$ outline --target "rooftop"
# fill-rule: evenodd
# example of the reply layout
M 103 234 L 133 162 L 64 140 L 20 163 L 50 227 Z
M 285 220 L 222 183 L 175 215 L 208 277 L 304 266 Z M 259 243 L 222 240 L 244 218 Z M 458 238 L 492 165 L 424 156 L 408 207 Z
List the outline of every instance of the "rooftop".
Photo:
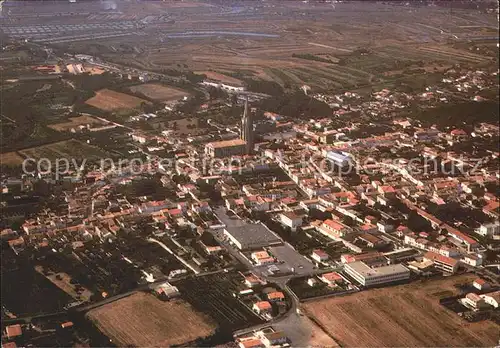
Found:
M 349 267 L 362 276 L 366 278 L 373 277 L 395 274 L 399 273 L 408 272 L 408 269 L 404 266 L 400 264 L 396 264 L 374 268 L 369 267 L 368 265 L 363 262 L 359 261 L 355 261 L 346 265 L 346 267 Z
M 322 278 L 329 281 L 333 281 L 342 280 L 343 278 L 336 272 L 330 272 L 322 275 L 321 278 Z
M 22 329 L 20 324 L 14 324 L 16 325 L 11 325 L 6 327 L 6 333 L 8 338 L 16 337 L 22 335 Z
M 264 310 L 272 308 L 271 304 L 267 301 L 258 301 L 260 302 L 256 302 L 254 305 L 261 310 Z
M 500 303 L 500 290 L 492 292 L 491 292 L 484 295 L 485 296 L 489 297 Z
M 242 146 L 246 144 L 246 141 L 245 141 L 241 139 L 231 139 L 233 140 L 228 140 L 213 142 L 207 144 L 207 146 L 209 146 L 215 148 L 233 147 L 238 146 Z
M 250 338 L 252 339 L 244 340 L 240 341 L 239 345 L 245 348 L 260 347 L 264 346 L 261 340 L 256 338 Z
M 452 266 L 455 266 L 458 262 L 458 261 L 452 258 L 429 251 L 430 252 L 425 253 L 424 257 L 425 259 L 429 259 L 433 261 L 438 261 L 445 264 Z
M 235 239 L 243 245 L 264 245 L 277 244 L 282 242 L 281 238 L 276 235 L 267 228 L 267 227 L 262 224 L 244 224 L 246 225 L 235 227 L 226 227 L 226 231 Z

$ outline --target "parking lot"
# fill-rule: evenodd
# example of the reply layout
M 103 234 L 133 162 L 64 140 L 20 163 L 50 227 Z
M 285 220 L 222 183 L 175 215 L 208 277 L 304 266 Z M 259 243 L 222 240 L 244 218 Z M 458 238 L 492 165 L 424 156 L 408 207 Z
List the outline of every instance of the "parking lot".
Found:
M 268 247 L 269 252 L 278 260 L 278 264 L 276 266 L 280 269 L 281 273 L 291 272 L 293 267 L 294 274 L 299 276 L 304 275 L 310 274 L 314 272 L 314 267 L 313 263 L 300 254 L 291 246 L 287 243 L 283 244 L 285 245 L 279 246 Z

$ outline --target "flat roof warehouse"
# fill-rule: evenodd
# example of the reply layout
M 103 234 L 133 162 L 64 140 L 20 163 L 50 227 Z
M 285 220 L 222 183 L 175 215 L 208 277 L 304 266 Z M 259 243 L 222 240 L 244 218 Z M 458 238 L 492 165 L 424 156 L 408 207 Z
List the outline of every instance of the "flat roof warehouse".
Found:
M 238 227 L 228 227 L 223 230 L 225 234 L 240 250 L 251 249 L 256 249 L 268 246 L 278 245 L 282 244 L 282 239 L 271 231 L 264 224 L 258 223 L 260 224 L 248 224 Z

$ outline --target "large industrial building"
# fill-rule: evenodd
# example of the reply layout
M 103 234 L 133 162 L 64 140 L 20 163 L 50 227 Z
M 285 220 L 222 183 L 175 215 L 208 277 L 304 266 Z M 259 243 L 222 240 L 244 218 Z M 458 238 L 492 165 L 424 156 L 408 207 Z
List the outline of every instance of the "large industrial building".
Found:
M 263 224 L 259 223 L 260 224 L 248 224 L 236 227 L 228 227 L 224 229 L 224 233 L 229 239 L 233 243 L 241 250 L 261 249 L 260 248 L 282 244 L 282 239 L 271 231 Z
M 373 286 L 398 281 L 407 280 L 410 276 L 410 270 L 400 264 L 391 265 L 374 268 L 372 268 L 360 261 L 349 263 L 344 266 L 344 271 L 362 285 L 365 286 Z

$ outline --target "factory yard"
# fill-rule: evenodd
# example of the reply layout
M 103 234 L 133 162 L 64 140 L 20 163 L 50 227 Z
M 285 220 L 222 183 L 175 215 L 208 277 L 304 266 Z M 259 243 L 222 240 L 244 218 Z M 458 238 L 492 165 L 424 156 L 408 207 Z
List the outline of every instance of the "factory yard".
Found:
M 443 294 L 459 294 L 456 286 L 472 281 L 475 275 L 462 275 L 429 282 L 419 282 L 395 287 L 376 289 L 361 292 L 353 295 L 322 300 L 305 304 L 304 309 L 309 316 L 316 319 L 341 346 L 492 346 L 498 342 L 498 326 L 490 321 L 471 323 L 465 321 L 438 303 Z
M 86 104 L 90 105 L 102 110 L 109 111 L 113 111 L 127 109 L 138 109 L 142 103 L 149 103 L 145 100 L 137 97 L 114 91 L 107 89 L 103 89 L 96 92 L 96 96 L 91 98 L 86 101 Z
M 168 101 L 177 100 L 189 95 L 189 93 L 185 91 L 171 87 L 165 86 L 158 84 L 153 83 L 149 84 L 144 84 L 130 87 L 130 90 L 135 93 L 139 93 L 150 99 L 161 102 Z
M 188 304 L 182 301 L 174 301 L 164 302 L 149 294 L 137 293 L 128 297 L 90 311 L 87 316 L 106 335 L 118 346 L 133 346 L 142 347 L 179 345 L 191 342 L 197 339 L 212 335 L 216 326 L 206 317 L 198 313 Z
M 86 115 L 71 118 L 67 121 L 55 124 L 49 125 L 49 127 L 57 131 L 70 131 L 77 128 L 78 126 L 97 125 L 103 125 L 103 122 L 90 116 Z

